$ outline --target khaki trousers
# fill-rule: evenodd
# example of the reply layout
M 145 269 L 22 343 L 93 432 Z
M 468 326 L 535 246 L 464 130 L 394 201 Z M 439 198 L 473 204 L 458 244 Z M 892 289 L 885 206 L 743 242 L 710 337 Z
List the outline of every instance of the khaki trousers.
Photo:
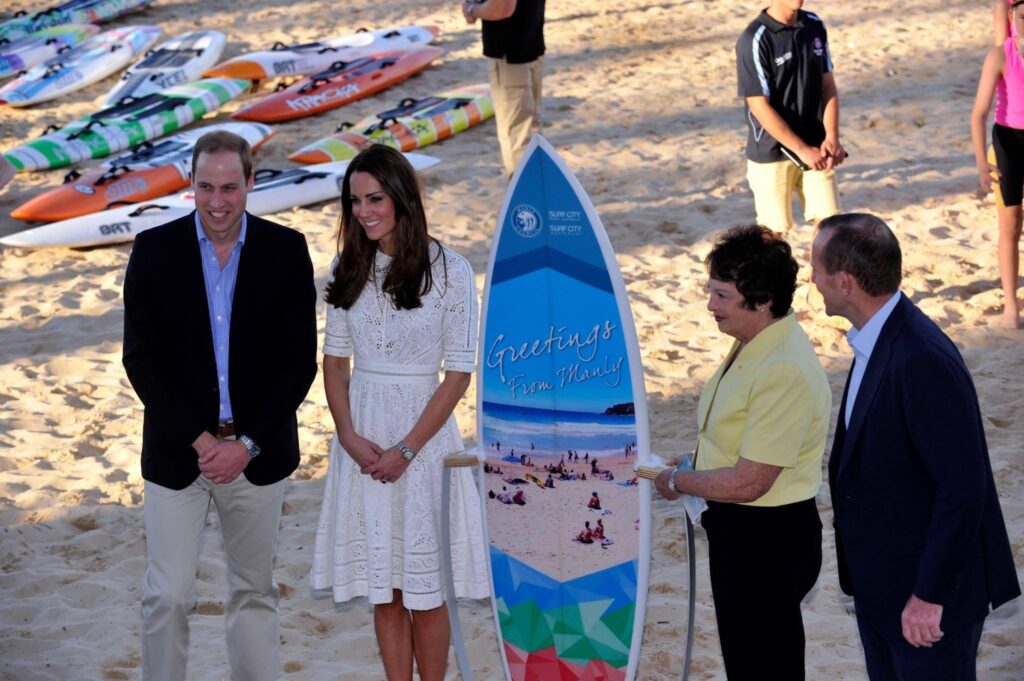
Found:
M 759 163 L 747 160 L 747 180 L 754 195 L 757 223 L 779 233 L 785 233 L 793 225 L 793 210 L 792 205 L 794 193 L 804 207 L 804 221 L 814 223 L 840 212 L 836 171 L 802 171 L 795 164 L 788 160 L 766 163 Z
M 500 148 L 504 170 L 507 176 L 511 177 L 535 129 L 539 127 L 539 114 L 542 92 L 543 56 L 534 61 L 524 64 L 508 64 L 505 60 L 488 58 L 489 79 Z
M 285 480 L 266 486 L 254 486 L 242 475 L 230 483 L 217 486 L 202 475 L 185 490 L 176 491 L 146 481 L 144 514 L 148 562 L 142 603 L 143 677 L 146 681 L 185 681 L 189 640 L 189 617 L 196 605 L 195 586 L 202 536 L 211 502 L 217 507 L 225 550 L 229 591 L 226 609 L 227 652 L 233 681 L 277 681 L 281 670 L 278 627 L 278 588 L 272 572 Z

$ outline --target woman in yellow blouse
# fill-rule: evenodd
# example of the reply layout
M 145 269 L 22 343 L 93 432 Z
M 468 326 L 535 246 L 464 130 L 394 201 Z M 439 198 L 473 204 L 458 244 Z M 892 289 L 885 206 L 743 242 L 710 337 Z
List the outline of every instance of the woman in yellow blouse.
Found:
M 709 506 L 700 520 L 708 536 L 712 589 L 725 668 L 729 681 L 770 678 L 804 680 L 804 636 L 800 603 L 815 583 L 821 566 L 821 524 L 814 499 L 821 482 L 822 459 L 831 411 L 831 393 L 826 375 L 791 309 L 798 268 L 788 244 L 769 229 L 753 225 L 733 228 L 720 235 L 705 262 L 709 275 L 709 306 L 720 331 L 736 339 L 725 360 L 707 384 L 699 402 L 695 471 L 664 471 L 655 482 L 660 493 L 670 501 L 684 493 L 706 498 Z

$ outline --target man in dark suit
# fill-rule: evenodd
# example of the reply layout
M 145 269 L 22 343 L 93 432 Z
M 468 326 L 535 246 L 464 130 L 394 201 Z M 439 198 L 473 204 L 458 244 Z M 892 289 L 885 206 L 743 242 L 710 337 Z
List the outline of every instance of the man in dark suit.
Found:
M 202 534 L 211 500 L 217 509 L 225 548 L 230 593 L 226 606 L 227 651 L 233 678 L 239 681 L 277 680 L 280 672 L 277 585 L 273 576 L 273 561 L 285 481 L 299 463 L 296 411 L 316 374 L 315 290 L 311 263 L 303 234 L 245 213 L 246 197 L 254 182 L 251 150 L 244 139 L 225 132 L 213 132 L 198 140 L 192 159 L 196 212 L 138 235 L 126 271 L 124 287 L 125 320 L 123 362 L 129 378 L 145 408 L 142 450 L 148 568 L 143 599 L 143 678 L 149 680 L 185 680 L 190 616 L 195 604 L 194 589 Z
M 902 261 L 899 243 L 884 222 L 868 214 L 842 214 L 823 220 L 812 248 L 812 280 L 823 295 L 826 314 L 842 316 L 854 325 L 847 337 L 855 355 L 840 409 L 829 469 L 841 587 L 853 597 L 870 680 L 931 681 L 974 679 L 976 657 L 983 623 L 990 605 L 994 608 L 1020 594 L 1013 558 L 995 487 L 979 406 L 972 379 L 959 353 L 948 337 L 899 291 Z

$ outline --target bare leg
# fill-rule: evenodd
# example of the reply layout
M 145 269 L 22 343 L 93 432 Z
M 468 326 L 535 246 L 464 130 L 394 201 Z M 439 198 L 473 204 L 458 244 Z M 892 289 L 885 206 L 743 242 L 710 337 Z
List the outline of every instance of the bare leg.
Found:
M 402 591 L 395 589 L 391 603 L 374 605 L 374 625 L 388 681 L 412 681 L 413 649 L 413 631 L 410 613 L 402 604 Z
M 412 628 L 416 661 L 421 681 L 443 681 L 446 671 L 451 634 L 447 608 L 445 603 L 436 608 L 426 611 L 412 611 Z
M 1001 325 L 1008 328 L 1022 328 L 1017 293 L 1019 278 L 1019 245 L 1022 228 L 1022 205 L 997 207 L 999 228 L 998 255 L 1000 275 L 1004 297 L 1004 310 Z

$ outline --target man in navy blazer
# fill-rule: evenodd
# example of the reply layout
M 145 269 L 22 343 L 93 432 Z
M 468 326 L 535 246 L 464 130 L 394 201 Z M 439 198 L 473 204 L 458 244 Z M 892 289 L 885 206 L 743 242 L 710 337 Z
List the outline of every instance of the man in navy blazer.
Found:
M 853 596 L 870 680 L 930 681 L 975 679 L 975 660 L 986 613 L 1021 593 L 993 478 L 977 396 L 968 370 L 953 342 L 900 291 L 902 259 L 899 243 L 884 221 L 867 214 L 841 214 L 822 221 L 812 249 L 812 280 L 824 298 L 826 314 L 844 317 L 854 325 L 847 337 L 855 355 L 841 405 L 828 469 L 842 591 Z
M 148 563 L 143 599 L 143 679 L 185 681 L 190 617 L 195 605 L 195 583 L 202 535 L 211 501 L 217 508 L 225 549 L 229 594 L 225 609 L 228 657 L 234 680 L 271 681 L 279 678 L 278 590 L 272 571 L 285 480 L 299 464 L 296 412 L 316 375 L 316 296 L 311 262 L 303 234 L 245 213 L 246 197 L 254 182 L 251 151 L 245 139 L 225 132 L 212 132 L 198 140 L 192 161 L 196 211 L 183 218 L 137 235 L 124 281 L 125 319 L 123 361 L 129 379 L 144 406 L 142 472 L 145 483 L 145 524 Z

